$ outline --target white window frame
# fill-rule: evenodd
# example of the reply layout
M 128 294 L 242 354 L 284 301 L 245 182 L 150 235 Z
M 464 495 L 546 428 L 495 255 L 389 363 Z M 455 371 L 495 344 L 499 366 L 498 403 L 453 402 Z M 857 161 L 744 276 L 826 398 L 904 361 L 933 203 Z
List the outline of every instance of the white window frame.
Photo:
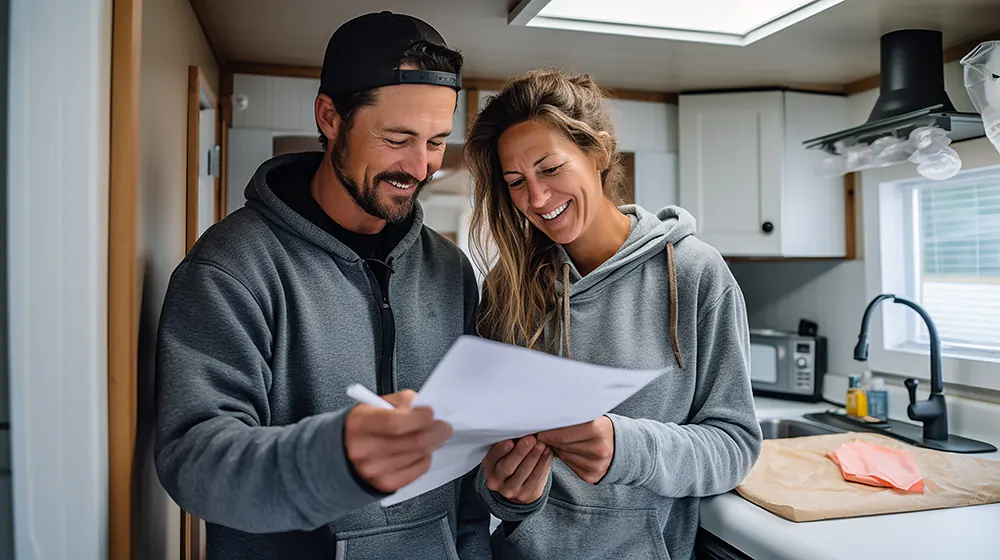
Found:
M 881 293 L 913 294 L 909 288 L 910 276 L 906 271 L 908 251 L 912 251 L 912 237 L 904 234 L 905 228 L 912 227 L 912 221 L 904 211 L 904 191 L 898 184 L 921 178 L 913 164 L 904 163 L 896 166 L 866 170 L 860 173 L 865 247 L 866 304 Z M 907 342 L 913 310 L 898 304 L 884 302 L 871 318 L 869 329 L 869 367 L 874 371 L 910 377 L 924 381 L 930 381 L 929 347 Z M 944 383 L 980 389 L 1000 390 L 1000 354 L 991 352 L 957 352 L 946 347 L 942 349 L 942 374 Z M 982 138 L 953 145 L 963 160 L 963 171 L 1000 166 L 1000 154 L 987 139 Z

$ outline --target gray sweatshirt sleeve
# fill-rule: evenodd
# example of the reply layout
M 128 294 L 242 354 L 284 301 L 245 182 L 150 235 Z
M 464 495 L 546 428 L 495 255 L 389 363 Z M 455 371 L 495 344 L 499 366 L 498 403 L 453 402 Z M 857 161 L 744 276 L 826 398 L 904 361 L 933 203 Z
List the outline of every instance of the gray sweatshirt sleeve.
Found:
M 346 456 L 343 435 L 347 409 L 310 417 L 288 426 L 269 427 L 269 409 L 271 328 L 254 295 L 236 278 L 212 264 L 187 261 L 179 266 L 170 283 L 161 316 L 157 348 L 155 465 L 162 485 L 181 508 L 207 521 L 254 533 L 313 529 L 377 500 L 381 495 L 360 485 Z
M 743 296 L 737 285 L 730 283 L 716 301 L 702 308 L 697 323 L 697 354 L 694 361 L 698 380 L 689 423 L 681 425 L 608 414 L 614 426 L 615 452 L 609 471 L 599 483 L 641 486 L 664 497 L 700 497 L 724 493 L 736 487 L 749 472 L 759 456 L 762 443 L 762 433 L 756 418 L 749 376 L 749 333 Z
M 456 545 L 459 557 L 463 560 L 476 560 L 490 557 L 490 515 L 485 503 L 480 499 L 476 490 L 476 476 L 479 469 L 475 468 L 459 479 L 457 498 L 457 528 Z
M 488 489 L 485 473 L 480 465 L 476 479 L 476 489 L 480 498 L 486 505 L 492 515 L 502 521 L 509 522 L 515 522 L 522 521 L 544 506 L 550 491 L 552 482 L 552 475 L 550 471 L 542 496 L 537 500 L 529 504 L 519 504 L 508 500 L 498 493 Z

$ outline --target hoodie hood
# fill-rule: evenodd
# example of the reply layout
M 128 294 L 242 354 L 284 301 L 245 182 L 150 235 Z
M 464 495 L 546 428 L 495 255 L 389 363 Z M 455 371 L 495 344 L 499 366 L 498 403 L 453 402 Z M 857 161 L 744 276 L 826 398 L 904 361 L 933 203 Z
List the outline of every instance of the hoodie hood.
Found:
M 560 355 L 572 358 L 570 308 L 571 302 L 580 302 L 596 296 L 633 270 L 661 253 L 666 254 L 669 299 L 668 314 L 668 329 L 672 353 L 679 367 L 684 368 L 684 359 L 677 338 L 679 298 L 674 246 L 683 239 L 694 234 L 696 230 L 696 221 L 690 213 L 677 206 L 668 206 L 653 214 L 637 205 L 625 205 L 618 209 L 630 218 L 631 226 L 626 240 L 614 255 L 585 277 L 581 276 L 562 246 L 557 246 L 560 275 L 557 285 L 561 292 L 562 305 L 558 313 Z
M 343 243 L 307 219 L 291 208 L 275 194 L 275 189 L 294 188 L 293 181 L 309 180 L 318 168 L 324 156 L 323 152 L 305 152 L 277 156 L 262 163 L 257 170 L 245 189 L 246 206 L 255 210 L 265 219 L 320 247 L 339 258 L 350 261 L 361 261 L 360 257 Z M 409 231 L 388 255 L 393 258 L 403 253 L 415 242 L 422 228 L 423 212 L 418 200 L 414 202 L 414 221 Z
M 654 214 L 637 205 L 624 205 L 618 209 L 630 218 L 631 228 L 626 240 L 614 255 L 585 277 L 581 276 L 562 246 L 557 247 L 560 269 L 569 264 L 570 300 L 585 296 L 589 292 L 596 292 L 603 286 L 609 284 L 664 250 L 667 244 L 673 245 L 696 232 L 696 221 L 689 212 L 677 206 L 667 206 Z

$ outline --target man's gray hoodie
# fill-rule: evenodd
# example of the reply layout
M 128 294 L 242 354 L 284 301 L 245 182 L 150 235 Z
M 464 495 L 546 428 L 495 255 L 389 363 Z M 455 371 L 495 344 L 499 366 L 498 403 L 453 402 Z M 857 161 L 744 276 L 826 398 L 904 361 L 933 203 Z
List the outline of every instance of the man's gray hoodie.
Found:
M 558 328 L 548 328 L 545 335 L 561 341 L 559 353 L 584 362 L 623 368 L 669 370 L 662 376 L 608 414 L 614 426 L 615 453 L 607 474 L 596 485 L 584 482 L 562 462 L 555 460 L 547 495 L 530 506 L 515 506 L 485 487 L 485 476 L 479 475 L 477 488 L 496 516 L 507 521 L 521 521 L 503 543 L 504 558 L 547 559 L 685 559 L 692 556 L 699 519 L 699 497 L 724 493 L 738 486 L 759 457 L 763 437 L 755 415 L 749 375 L 749 334 L 743 295 L 718 251 L 696 238 L 694 218 L 680 207 L 667 207 L 655 215 L 635 205 L 621 207 L 633 223 L 627 239 L 614 256 L 582 279 L 564 251 L 559 248 L 561 298 L 568 296 L 569 318 L 558 312 Z M 562 290 L 564 279 L 568 279 L 569 291 Z
M 158 341 L 155 465 L 163 486 L 181 508 L 207 521 L 208 560 L 225 559 L 429 559 L 482 558 L 488 554 L 489 515 L 476 496 L 471 475 L 406 502 L 383 508 L 377 501 L 382 495 L 358 480 L 346 456 L 344 438 L 345 415 L 354 403 L 344 392 L 350 383 L 360 383 L 374 391 L 385 341 L 382 336 L 387 316 L 373 276 L 359 256 L 329 234 L 286 206 L 275 194 L 267 180 L 278 167 L 315 164 L 315 157 L 295 154 L 264 162 L 246 189 L 247 205 L 208 230 L 172 275 L 163 309 Z M 456 338 L 471 331 L 479 294 L 470 262 L 457 247 L 423 225 L 419 205 L 412 228 L 388 255 L 393 271 L 388 284 L 396 340 L 387 342 L 392 352 L 393 390 L 419 389 Z

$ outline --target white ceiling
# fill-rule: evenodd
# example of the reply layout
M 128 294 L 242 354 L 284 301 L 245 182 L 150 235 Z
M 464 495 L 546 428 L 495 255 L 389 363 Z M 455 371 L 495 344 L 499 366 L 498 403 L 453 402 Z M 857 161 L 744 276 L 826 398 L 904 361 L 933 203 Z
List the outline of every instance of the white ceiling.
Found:
M 942 30 L 945 47 L 967 42 L 1000 30 L 1000 0 L 847 0 L 809 19 L 745 47 L 699 44 L 535 28 L 507 26 L 507 11 L 516 0 L 279 0 L 191 0 L 220 59 L 231 61 L 319 66 L 330 34 L 342 22 L 368 11 L 390 10 L 422 17 L 438 29 L 453 48 L 458 47 L 466 57 L 466 77 L 503 78 L 534 67 L 550 65 L 588 73 L 604 86 L 659 91 L 774 85 L 840 85 L 879 73 L 879 37 L 885 32 L 902 28 L 929 28 Z

